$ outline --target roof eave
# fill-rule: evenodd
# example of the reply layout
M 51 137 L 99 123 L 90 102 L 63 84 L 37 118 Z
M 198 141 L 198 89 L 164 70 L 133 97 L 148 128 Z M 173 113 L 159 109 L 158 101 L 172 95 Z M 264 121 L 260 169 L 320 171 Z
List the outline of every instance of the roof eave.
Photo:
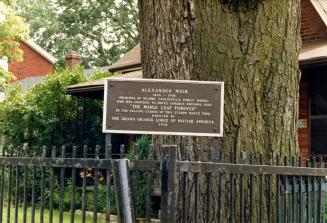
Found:
M 25 40 L 27 41 L 22 41 L 35 51 L 48 61 L 52 64 L 55 64 L 57 61 L 57 59 L 51 55 L 51 54 L 46 51 L 41 47 L 31 40 Z
M 115 72 L 120 72 L 124 73 L 125 70 L 130 71 L 142 69 L 141 67 L 141 63 L 137 63 L 133 64 L 126 66 L 115 67 L 111 68 L 111 67 L 107 70 L 112 73 Z
M 327 57 L 314 57 L 316 58 L 312 58 L 304 60 L 299 60 L 299 64 L 301 68 L 311 66 L 323 65 L 327 65 Z

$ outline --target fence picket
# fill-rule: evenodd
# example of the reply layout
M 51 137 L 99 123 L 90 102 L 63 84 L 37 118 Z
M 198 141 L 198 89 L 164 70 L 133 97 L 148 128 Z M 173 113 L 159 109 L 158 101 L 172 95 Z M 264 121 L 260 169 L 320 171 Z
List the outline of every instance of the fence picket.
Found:
M 224 202 L 224 198 L 222 189 L 223 183 L 223 174 L 222 172 L 218 172 L 218 194 L 217 198 L 218 202 L 217 221 L 219 223 L 221 223 L 223 219 L 222 215 L 223 215 Z M 222 164 L 224 161 L 224 151 L 220 149 L 219 160 Z
M 3 216 L 3 211 L 4 195 L 4 179 L 5 175 L 4 177 L 5 166 L 3 165 L 0 166 L 1 170 L 1 174 L 0 178 L 1 177 L 0 181 L 1 179 L 0 188 L 0 222 L 2 222 Z M 5 157 L 5 148 L 2 148 L 2 157 Z
M 186 180 L 187 174 L 186 172 L 182 172 L 181 175 L 181 192 L 182 206 L 181 211 L 182 211 L 181 215 L 182 219 L 182 223 L 186 223 L 187 222 L 186 217 L 186 185 Z M 188 160 L 188 152 L 189 148 L 187 147 L 185 147 L 184 150 L 184 155 L 183 160 L 186 161 Z M 149 221 L 147 222 L 149 223 Z
M 295 215 L 296 207 L 296 196 L 295 198 L 296 194 L 295 187 L 296 182 L 295 181 L 296 179 L 294 175 L 291 178 L 292 182 L 291 187 L 292 189 L 291 202 L 292 200 L 291 205 L 291 222 L 297 222 L 296 219 Z M 292 156 L 292 165 L 293 167 L 296 166 L 295 161 L 295 156 Z
M 146 190 L 146 195 L 147 193 L 146 200 L 146 215 L 147 223 L 151 223 L 151 209 L 152 211 L 151 204 L 152 204 L 151 199 L 152 190 L 153 172 L 151 171 L 147 171 L 147 175 Z M 152 155 L 153 149 L 153 145 L 150 145 L 149 150 L 148 160 L 152 160 L 153 159 Z
M 54 167 L 51 168 L 50 179 L 50 199 L 49 204 L 50 202 L 49 215 L 49 223 L 53 223 L 53 209 L 54 203 L 53 205 L 54 193 L 54 175 L 54 171 L 55 171 Z M 56 158 L 56 147 L 54 146 L 52 148 L 51 157 L 54 161 Z
M 271 200 L 271 176 L 272 178 L 271 174 L 269 174 L 266 176 L 267 184 L 267 222 L 270 223 L 271 221 L 271 211 L 272 207 Z M 269 165 L 273 165 L 273 154 L 272 154 L 270 155 L 269 156 Z
M 82 223 L 85 223 L 86 219 L 86 168 L 83 168 L 82 173 L 83 173 L 82 176 Z M 88 147 L 85 145 L 83 148 L 83 160 L 86 160 L 87 158 Z
M 249 222 L 252 223 L 253 221 L 253 192 L 254 188 L 253 187 L 254 176 L 255 175 L 251 174 L 249 176 L 249 207 L 250 205 L 249 212 Z M 252 153 L 250 159 L 250 164 L 254 164 L 254 161 L 255 157 L 254 153 Z
M 18 198 L 19 194 L 19 167 L 20 166 L 16 165 L 15 170 L 15 195 L 14 202 L 15 206 L 14 221 L 16 223 L 18 223 L 18 216 L 19 200 L 19 196 Z M 17 158 L 19 156 L 20 148 L 20 147 L 17 147 L 16 149 L 16 153 L 15 154 Z
M 7 223 L 10 223 L 11 205 L 11 198 L 12 182 L 12 167 L 13 169 L 12 165 L 9 165 L 8 183 L 7 194 Z M 9 148 L 10 156 L 14 155 L 13 154 L 13 148 L 11 147 Z
M 234 173 L 230 173 L 229 180 L 230 191 L 229 208 L 229 222 L 232 223 L 234 222 L 234 210 L 235 208 L 234 203 L 235 205 L 234 192 L 235 192 L 234 189 Z M 234 153 L 232 152 L 230 152 L 230 163 L 234 163 Z
M 36 168 L 34 165 L 32 168 L 32 192 L 31 207 L 32 205 L 31 214 L 31 223 L 35 223 L 35 189 L 36 175 L 35 177 L 36 172 Z M 36 152 L 34 150 L 33 154 L 33 158 L 37 157 L 36 156 Z
M 289 195 L 287 194 L 289 193 L 288 190 L 288 175 L 284 175 L 284 197 L 283 201 L 285 202 L 283 202 L 284 206 L 283 204 L 284 216 L 284 222 L 287 223 L 289 218 L 288 217 L 289 213 L 288 208 L 289 208 L 288 203 L 289 202 L 288 199 Z M 288 166 L 289 165 L 288 162 L 288 158 L 286 155 L 284 158 L 284 166 Z
M 321 223 L 322 221 L 322 178 L 320 175 L 319 179 L 318 188 L 318 209 L 317 211 L 318 223 Z M 322 157 L 320 157 L 319 162 L 319 168 L 324 168 L 324 166 Z
M 280 199 L 281 193 L 280 176 L 281 175 L 276 175 L 276 203 L 277 205 L 276 210 L 277 208 L 276 213 L 276 215 L 277 223 L 281 222 L 281 216 L 282 210 L 281 212 L 281 207 L 280 203 L 281 203 Z M 280 164 L 280 156 L 278 155 L 276 155 L 275 160 L 276 158 L 275 162 L 276 166 L 279 166 Z
M 206 223 L 210 223 L 210 205 L 211 201 L 210 197 L 211 193 L 211 173 L 206 173 L 206 213 Z M 211 148 L 208 152 L 208 161 L 211 162 L 212 158 L 212 150 Z
M 263 200 L 264 202 L 263 195 L 263 176 L 261 173 L 259 176 L 259 220 L 258 222 L 262 223 L 263 221 Z M 260 154 L 259 159 L 259 164 L 262 165 L 263 165 L 263 158 L 262 154 Z
M 303 177 L 301 176 L 299 176 L 299 223 L 302 223 L 303 221 L 303 192 L 302 194 L 303 186 Z M 302 163 L 301 156 L 299 156 L 298 161 L 299 164 L 297 165 L 300 167 L 302 167 Z
M 199 204 L 200 190 L 199 173 L 194 173 L 194 207 L 193 213 L 194 213 L 193 219 L 194 223 L 198 222 L 199 218 Z M 199 161 L 200 157 L 200 150 L 201 149 L 197 148 L 195 150 L 195 161 Z
M 317 214 L 316 209 L 317 211 L 316 205 L 317 207 L 316 202 L 316 177 L 313 176 L 311 179 L 312 179 L 312 222 L 315 223 L 317 222 L 317 217 L 316 212 Z M 316 157 L 312 157 L 312 167 L 316 167 Z
M 28 170 L 27 166 L 24 166 L 24 191 L 23 198 L 24 196 L 23 205 L 23 223 L 26 223 L 27 217 L 27 194 L 28 174 Z M 24 151 L 24 156 L 27 157 L 28 155 L 28 149 L 27 145 L 24 145 L 23 149 Z
M 45 188 L 44 190 L 45 184 L 44 186 L 44 181 L 45 175 L 44 177 L 45 168 L 42 163 L 41 166 L 41 186 L 40 184 L 41 190 L 40 207 L 40 223 L 43 223 L 44 219 L 44 192 Z M 45 158 L 46 158 L 46 147 L 43 147 L 42 154 L 42 159 Z
M 109 223 L 110 221 L 110 214 L 111 210 L 110 203 L 110 186 L 111 182 L 110 177 L 110 169 L 106 169 L 106 220 L 105 218 L 106 223 Z M 110 144 L 111 145 L 107 145 L 105 149 L 105 159 L 109 160 L 110 159 L 112 158 L 112 145 Z
M 239 204 L 240 208 L 239 212 L 240 218 L 240 223 L 244 223 L 244 196 L 243 192 L 244 184 L 244 174 L 240 174 L 239 181 L 239 185 L 240 199 Z M 240 164 L 244 164 L 245 162 L 246 156 L 244 152 L 241 152 L 240 159 Z
M 72 168 L 72 195 L 71 200 L 70 217 L 70 222 L 73 223 L 74 223 L 75 217 L 75 210 L 76 194 L 76 168 Z M 72 158 L 76 158 L 77 148 L 76 146 L 73 146 L 73 149 Z
M 175 194 L 176 186 L 177 163 L 177 146 L 164 146 L 163 149 L 162 173 L 161 196 L 162 197 L 161 202 L 162 213 L 161 214 L 161 222 L 175 222 L 175 216 L 176 198 Z
M 60 193 L 59 210 L 59 223 L 63 223 L 63 219 L 64 201 L 64 192 L 65 174 L 65 169 L 63 166 L 60 170 Z M 66 147 L 64 146 L 62 146 L 62 151 L 61 158 L 65 158 L 66 152 Z
M 310 183 L 310 176 L 307 176 L 306 179 L 306 222 L 309 223 L 311 222 L 310 218 L 311 214 L 310 207 L 311 209 L 310 203 L 311 197 L 309 193 L 310 193 L 309 189 Z M 307 167 L 309 167 L 309 159 L 307 159 L 306 164 Z
M 98 205 L 98 196 L 99 178 L 99 170 L 100 169 L 96 168 L 94 170 L 94 179 L 93 200 L 93 223 L 97 223 L 97 219 Z M 99 147 L 97 144 L 95 153 L 95 157 L 98 161 L 100 158 L 100 146 Z

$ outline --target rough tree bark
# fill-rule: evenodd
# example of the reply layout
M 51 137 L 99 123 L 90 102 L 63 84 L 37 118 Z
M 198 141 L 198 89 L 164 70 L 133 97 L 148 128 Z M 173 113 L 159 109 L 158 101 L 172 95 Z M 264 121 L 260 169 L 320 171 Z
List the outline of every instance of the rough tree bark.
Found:
M 298 55 L 301 43 L 300 36 L 300 0 L 162 0 L 139 0 L 141 44 L 142 65 L 144 78 L 187 79 L 225 81 L 225 106 L 223 148 L 227 151 L 233 150 L 238 155 L 241 151 L 261 153 L 266 156 L 272 153 L 284 155 L 295 155 L 298 149 L 297 142 L 298 96 L 300 75 L 298 64 Z M 194 157 L 194 144 L 206 149 L 211 143 L 209 138 L 155 137 L 155 143 L 177 143 L 188 144 L 191 149 L 191 158 Z

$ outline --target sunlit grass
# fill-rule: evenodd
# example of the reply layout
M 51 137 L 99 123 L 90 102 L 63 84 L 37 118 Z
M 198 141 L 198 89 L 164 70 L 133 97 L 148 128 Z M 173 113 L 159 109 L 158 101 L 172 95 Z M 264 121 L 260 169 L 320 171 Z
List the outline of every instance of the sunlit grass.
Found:
M 15 221 L 15 208 L 11 206 L 10 213 L 10 223 L 14 223 Z M 23 208 L 20 207 L 18 210 L 18 223 L 22 223 L 23 221 Z M 55 223 L 59 222 L 59 210 L 54 210 L 53 215 L 53 222 Z M 66 223 L 70 223 L 70 213 L 68 212 L 64 212 L 63 218 L 63 222 Z M 36 208 L 35 213 L 35 223 L 39 223 L 40 221 L 40 210 Z M 43 222 L 45 223 L 49 222 L 49 210 L 45 209 L 44 210 L 44 220 Z M 3 215 L 2 222 L 7 222 L 7 209 L 5 206 L 3 210 Z M 32 209 L 28 207 L 27 214 L 27 222 L 31 222 L 31 213 Z M 82 216 L 80 215 L 75 214 L 75 222 L 82 222 Z M 93 218 L 88 216 L 86 218 L 86 223 L 93 223 Z M 100 219 L 99 218 L 97 222 L 101 223 L 106 221 Z

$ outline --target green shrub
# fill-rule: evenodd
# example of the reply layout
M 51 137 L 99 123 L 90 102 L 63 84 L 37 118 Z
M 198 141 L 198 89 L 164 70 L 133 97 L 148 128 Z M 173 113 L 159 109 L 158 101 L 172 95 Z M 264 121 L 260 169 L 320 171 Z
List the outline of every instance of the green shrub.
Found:
M 52 144 L 60 146 L 65 144 L 69 147 L 75 144 L 79 144 L 81 123 L 78 113 L 81 113 L 82 107 L 82 103 L 78 101 L 78 97 L 67 95 L 65 91 L 67 86 L 83 82 L 87 80 L 84 76 L 84 72 L 82 68 L 76 68 L 74 69 L 66 69 L 61 71 L 57 71 L 47 76 L 43 82 L 32 87 L 27 92 L 23 92 L 19 84 L 6 89 L 6 100 L 0 103 L 0 134 L 6 135 L 6 145 L 22 146 L 25 142 L 36 147 L 38 149 L 45 145 L 51 148 Z M 102 101 L 92 99 L 86 100 L 85 129 L 89 130 L 84 132 L 85 143 L 92 143 L 91 146 L 104 143 L 104 139 L 101 128 L 102 118 Z M 88 79 L 102 78 L 111 75 L 108 73 L 96 73 Z
M 136 195 L 135 199 L 136 203 L 134 209 L 135 207 L 135 212 L 137 217 L 146 217 L 146 201 L 147 195 L 146 191 L 147 179 L 147 173 L 143 171 L 137 171 L 135 172 L 134 172 L 136 180 Z M 149 136 L 145 135 L 143 135 L 134 142 L 132 146 L 137 146 L 138 155 L 138 159 L 141 160 L 147 160 L 149 155 L 150 147 L 150 140 Z M 127 158 L 133 161 L 134 157 L 134 150 L 132 150 L 128 153 Z
M 107 212 L 106 211 L 106 186 L 104 185 L 99 185 L 98 190 L 98 212 L 103 213 Z M 114 187 L 113 184 L 110 188 L 110 210 L 111 214 L 117 214 L 116 203 L 115 195 L 114 191 Z M 93 211 L 94 209 L 94 195 L 93 190 L 89 190 L 87 194 L 87 208 L 85 208 L 89 211 Z
M 8 145 L 13 145 L 13 151 L 21 156 L 26 153 L 23 151 L 19 151 L 17 146 L 22 146 L 26 143 L 31 147 L 27 150 L 28 156 L 32 156 L 34 152 L 40 157 L 42 153 L 42 146 L 47 146 L 47 157 L 51 156 L 51 148 L 54 144 L 58 147 L 56 157 L 60 157 L 61 151 L 60 146 L 66 144 L 67 157 L 71 157 L 72 145 L 80 145 L 80 129 L 81 123 L 78 113 L 81 114 L 82 106 L 77 97 L 73 96 L 67 95 L 65 91 L 67 86 L 87 81 L 85 77 L 83 68 L 79 68 L 69 69 L 54 72 L 46 77 L 44 81 L 27 90 L 27 92 L 23 92 L 19 84 L 10 87 L 6 89 L 6 100 L 0 103 L 0 135 L 5 135 L 6 138 L 4 147 L 8 149 Z M 102 118 L 102 101 L 91 100 L 86 100 L 85 127 L 88 131 L 84 132 L 84 142 L 93 147 L 97 144 L 104 144 L 104 139 L 101 128 Z M 36 194 L 36 203 L 40 202 L 40 178 L 41 174 L 39 166 L 36 170 L 35 190 Z M 48 201 L 50 196 L 50 171 L 47 167 L 45 170 L 45 199 Z M 68 182 L 65 189 L 65 209 L 70 208 L 71 186 Z M 32 169 L 28 167 L 28 202 L 31 202 L 32 174 Z M 109 76 L 109 73 L 101 73 L 97 72 L 88 79 L 92 80 Z M 59 189 L 59 183 L 60 170 L 56 169 L 55 176 L 56 188 Z M 55 191 L 55 204 L 58 208 L 59 202 L 59 191 Z M 24 178 L 23 167 L 19 170 L 19 180 Z M 23 180 L 20 180 L 19 190 L 23 192 Z M 6 176 L 5 180 L 8 181 L 8 168 L 5 172 Z M 22 200 L 23 193 L 20 193 L 20 200 Z M 13 184 L 14 186 L 14 176 L 15 172 L 13 170 Z M 81 196 L 77 190 L 77 198 Z M 81 202 L 77 199 L 77 206 Z M 81 149 L 79 149 L 79 155 L 81 154 Z M 46 207 L 50 203 L 46 202 Z

